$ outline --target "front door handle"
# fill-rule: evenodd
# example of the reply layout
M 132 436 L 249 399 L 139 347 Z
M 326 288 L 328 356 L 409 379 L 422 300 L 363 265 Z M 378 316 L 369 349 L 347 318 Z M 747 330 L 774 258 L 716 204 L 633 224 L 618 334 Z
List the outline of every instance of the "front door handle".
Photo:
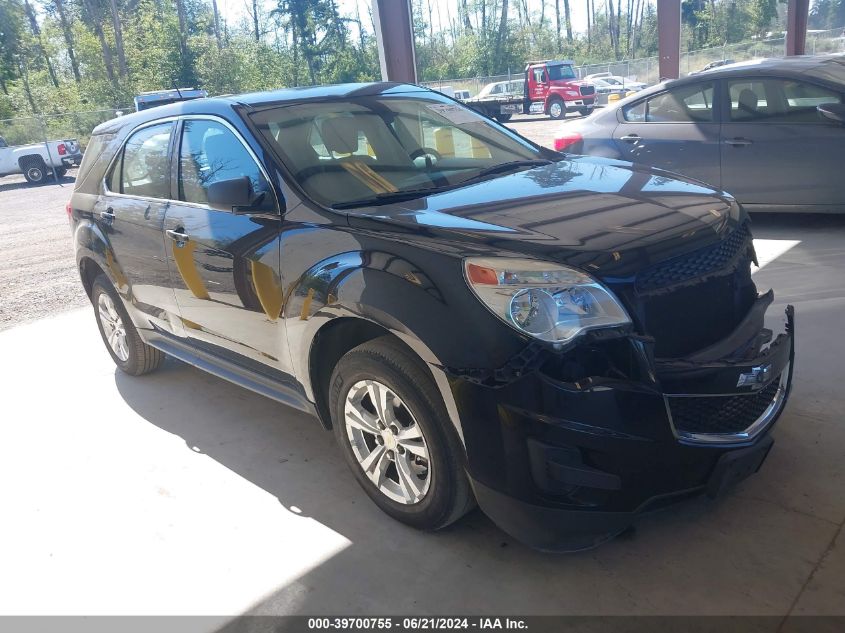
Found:
M 108 207 L 108 208 L 100 212 L 100 218 L 106 222 L 107 224 L 111 224 L 115 219 L 115 215 L 112 207 Z
M 723 142 L 726 144 L 736 147 L 740 147 L 752 145 L 753 141 L 743 138 L 737 137 L 730 139 L 725 139 Z
M 183 228 L 179 228 L 174 230 L 166 230 L 166 234 L 170 239 L 174 241 L 176 246 L 182 248 L 191 238 L 185 233 Z
M 640 136 L 636 134 L 628 134 L 628 135 L 620 137 L 619 141 L 620 140 L 629 143 L 635 143 L 641 140 Z

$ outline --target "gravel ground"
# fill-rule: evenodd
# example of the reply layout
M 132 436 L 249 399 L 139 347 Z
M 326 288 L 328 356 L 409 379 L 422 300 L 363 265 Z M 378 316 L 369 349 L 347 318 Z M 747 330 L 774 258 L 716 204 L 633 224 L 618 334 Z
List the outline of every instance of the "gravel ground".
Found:
M 80 282 L 76 268 L 65 208 L 72 191 L 76 172 L 73 168 L 60 182 L 37 186 L 29 185 L 21 175 L 0 177 L 0 260 L 0 331 L 18 324 L 48 316 L 61 311 L 86 305 L 88 301 Z M 541 116 L 523 117 L 511 119 L 509 126 L 519 133 L 537 142 L 551 147 L 554 136 L 563 124 Z
M 51 315 L 57 312 L 86 305 L 88 301 L 77 273 L 65 206 L 72 191 L 76 171 L 74 168 L 58 183 L 36 186 L 29 185 L 22 176 L 11 176 L 0 178 L 0 292 L 0 331 L 24 322 Z

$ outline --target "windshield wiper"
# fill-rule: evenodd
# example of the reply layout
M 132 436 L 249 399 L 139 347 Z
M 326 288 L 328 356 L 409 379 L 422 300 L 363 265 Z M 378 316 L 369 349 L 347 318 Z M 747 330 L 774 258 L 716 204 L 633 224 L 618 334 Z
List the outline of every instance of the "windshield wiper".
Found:
M 545 159 L 535 159 L 533 160 L 522 160 L 506 162 L 483 169 L 476 174 L 461 182 L 463 184 L 479 180 L 491 175 L 518 169 L 524 167 L 536 167 L 551 164 L 553 161 Z
M 414 189 L 391 192 L 378 193 L 372 197 L 337 203 L 332 205 L 332 209 L 345 209 L 368 206 L 373 206 L 414 199 L 448 190 L 456 187 L 456 185 L 449 185 L 449 186 Z

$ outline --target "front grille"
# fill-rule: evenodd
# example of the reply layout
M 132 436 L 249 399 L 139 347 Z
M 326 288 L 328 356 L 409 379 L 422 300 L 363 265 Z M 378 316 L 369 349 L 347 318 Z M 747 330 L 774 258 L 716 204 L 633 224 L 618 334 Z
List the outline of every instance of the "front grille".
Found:
M 637 291 L 642 292 L 649 292 L 733 268 L 738 258 L 747 253 L 751 244 L 751 234 L 747 224 L 742 224 L 725 239 L 713 245 L 693 253 L 674 258 L 651 267 L 637 276 Z
M 595 86 L 591 85 L 581 85 L 580 88 L 580 94 L 583 96 L 590 96 L 595 94 Z
M 702 396 L 668 397 L 669 407 L 675 429 L 680 434 L 735 434 L 742 433 L 761 417 L 776 397 L 780 383 L 779 377 L 762 390 L 753 394 L 747 394 L 724 396 Z

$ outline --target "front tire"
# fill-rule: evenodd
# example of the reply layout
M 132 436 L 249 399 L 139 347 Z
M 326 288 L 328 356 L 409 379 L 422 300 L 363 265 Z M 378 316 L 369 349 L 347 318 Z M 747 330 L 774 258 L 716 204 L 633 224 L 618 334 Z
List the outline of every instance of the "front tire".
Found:
M 589 115 L 593 112 L 593 108 L 580 108 L 579 111 L 580 114 L 585 117 Z
M 338 363 L 331 377 L 329 395 L 334 433 L 343 454 L 356 479 L 367 494 L 383 511 L 395 519 L 418 529 L 437 530 L 455 521 L 470 509 L 474 502 L 463 466 L 462 448 L 451 426 L 442 398 L 422 363 L 392 337 L 382 337 L 365 343 L 348 352 Z
M 566 114 L 566 107 L 562 99 L 556 97 L 551 100 L 549 104 L 548 113 L 551 119 L 558 120 L 565 118 Z
M 131 320 L 117 292 L 106 275 L 102 274 L 94 280 L 91 296 L 97 322 L 102 338 L 110 355 L 119 369 L 128 374 L 138 376 L 154 371 L 160 367 L 164 360 L 164 354 L 159 350 L 144 343 Z

